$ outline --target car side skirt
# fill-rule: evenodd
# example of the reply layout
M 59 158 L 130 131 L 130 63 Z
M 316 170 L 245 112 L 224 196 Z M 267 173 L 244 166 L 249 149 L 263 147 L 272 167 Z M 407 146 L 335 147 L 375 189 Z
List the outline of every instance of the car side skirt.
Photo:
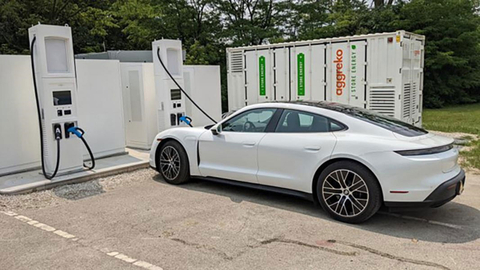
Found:
M 236 186 L 255 189 L 264 191 L 277 193 L 301 198 L 310 201 L 315 202 L 313 195 L 308 193 L 282 188 L 251 183 L 219 178 L 213 177 L 207 177 L 193 176 L 190 178 L 195 179 L 204 180 L 208 181 Z

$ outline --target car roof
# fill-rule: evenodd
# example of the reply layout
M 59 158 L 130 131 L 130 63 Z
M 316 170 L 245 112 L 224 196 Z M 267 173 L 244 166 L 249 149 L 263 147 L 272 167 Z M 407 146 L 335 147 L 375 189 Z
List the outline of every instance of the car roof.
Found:
M 318 108 L 336 112 L 343 114 L 349 114 L 355 111 L 368 111 L 365 109 L 361 108 L 339 103 L 334 102 L 320 101 L 266 101 L 268 102 L 254 104 L 244 107 L 242 111 L 247 108 L 269 107 L 284 108 L 291 108 L 291 105 L 298 106 L 304 106 L 312 108 Z
M 342 112 L 348 110 L 355 109 L 359 109 L 356 107 L 352 106 L 334 102 L 320 101 L 270 101 L 265 103 L 269 104 L 267 103 L 276 104 L 288 104 L 301 105 L 320 108 L 333 110 Z

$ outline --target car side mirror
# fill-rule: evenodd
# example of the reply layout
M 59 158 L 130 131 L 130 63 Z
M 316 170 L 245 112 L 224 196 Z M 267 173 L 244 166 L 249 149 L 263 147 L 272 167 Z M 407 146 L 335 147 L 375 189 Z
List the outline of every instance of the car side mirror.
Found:
M 222 125 L 220 124 L 215 126 L 214 126 L 210 129 L 213 135 L 219 135 L 222 131 Z

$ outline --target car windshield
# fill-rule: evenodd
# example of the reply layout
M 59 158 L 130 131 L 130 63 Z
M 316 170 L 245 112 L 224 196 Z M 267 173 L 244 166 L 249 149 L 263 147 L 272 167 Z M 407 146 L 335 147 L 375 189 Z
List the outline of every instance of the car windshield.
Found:
M 353 117 L 375 125 L 407 137 L 421 136 L 422 135 L 428 134 L 428 131 L 394 118 L 387 116 L 368 110 L 360 108 L 345 105 L 337 104 L 330 106 L 325 108 L 338 111 Z

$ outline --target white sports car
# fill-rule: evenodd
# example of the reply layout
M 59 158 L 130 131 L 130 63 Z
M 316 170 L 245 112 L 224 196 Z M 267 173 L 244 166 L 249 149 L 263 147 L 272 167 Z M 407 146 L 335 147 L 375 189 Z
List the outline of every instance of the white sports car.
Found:
M 367 220 L 383 205 L 392 208 L 438 207 L 451 200 L 463 191 L 465 172 L 457 165 L 458 151 L 452 144 L 453 139 L 431 134 L 424 130 L 401 121 L 366 110 L 336 103 L 318 102 L 297 102 L 279 103 L 273 102 L 246 106 L 215 125 L 202 128 L 173 128 L 159 133 L 153 143 L 150 155 L 150 165 L 159 172 L 168 183 L 181 184 L 193 177 L 301 196 L 320 204 L 324 210 L 334 218 L 345 222 L 358 223 Z

